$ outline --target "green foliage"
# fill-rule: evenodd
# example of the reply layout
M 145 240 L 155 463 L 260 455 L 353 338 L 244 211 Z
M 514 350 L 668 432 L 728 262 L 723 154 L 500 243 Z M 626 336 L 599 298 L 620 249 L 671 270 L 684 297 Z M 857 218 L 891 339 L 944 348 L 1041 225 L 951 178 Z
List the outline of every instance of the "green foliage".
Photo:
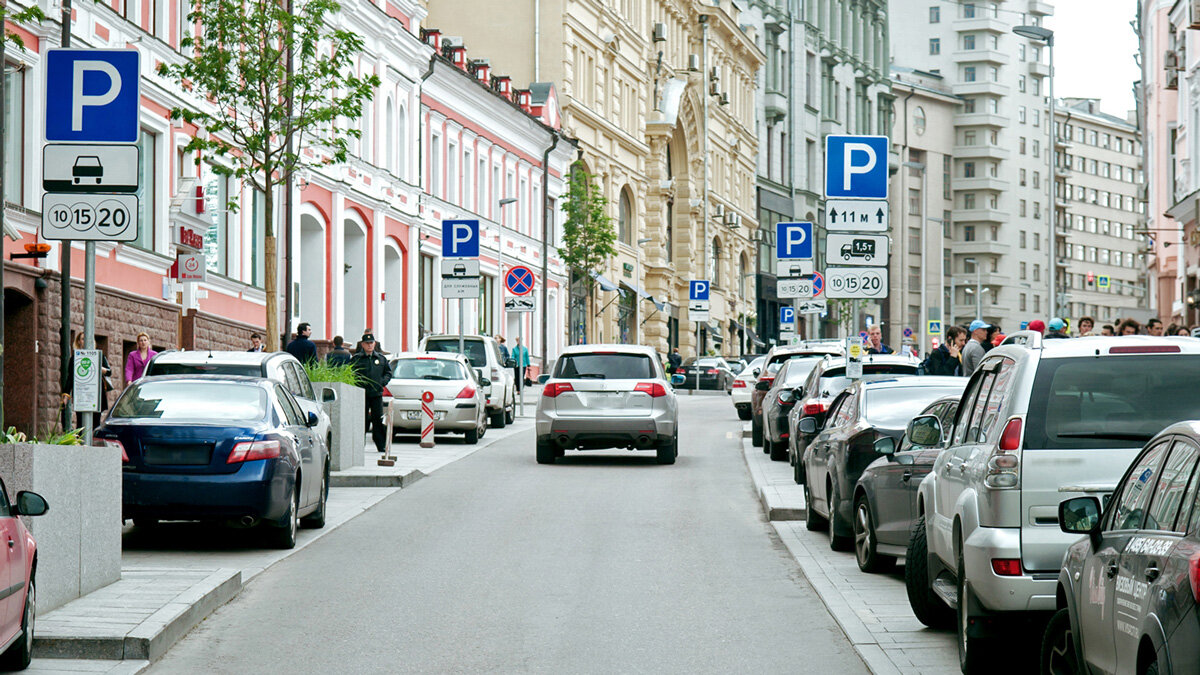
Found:
M 56 427 L 47 427 L 42 435 L 29 438 L 25 433 L 17 431 L 14 427 L 10 426 L 0 434 L 0 444 L 14 444 L 21 443 L 70 446 L 83 445 L 83 430 L 78 428 L 63 432 Z
M 563 226 L 562 245 L 558 250 L 565 265 L 581 272 L 588 273 L 596 270 L 608 259 L 617 253 L 616 243 L 617 235 L 610 216 L 605 211 L 607 201 L 596 184 L 580 163 L 576 163 L 569 174 L 568 189 L 563 199 L 563 208 L 565 219 Z
M 304 369 L 313 383 L 322 382 L 333 382 L 342 383 L 354 386 L 361 386 L 361 377 L 349 364 L 341 365 L 331 365 L 324 361 L 314 362 L 309 361 L 304 364 Z
M 46 19 L 45 14 L 39 6 L 34 5 L 17 12 L 9 12 L 7 3 L 0 1 L 0 25 L 7 25 L 7 23 L 22 24 L 40 23 Z M 1 43 L 4 49 L 11 44 L 23 50 L 25 49 L 24 41 L 20 35 L 10 30 L 5 29 Z
M 829 303 L 836 314 L 838 325 L 842 328 L 842 332 L 849 336 L 853 334 L 855 326 L 853 325 L 855 310 L 865 308 L 866 304 L 866 300 L 841 299 L 843 300 L 830 300 Z

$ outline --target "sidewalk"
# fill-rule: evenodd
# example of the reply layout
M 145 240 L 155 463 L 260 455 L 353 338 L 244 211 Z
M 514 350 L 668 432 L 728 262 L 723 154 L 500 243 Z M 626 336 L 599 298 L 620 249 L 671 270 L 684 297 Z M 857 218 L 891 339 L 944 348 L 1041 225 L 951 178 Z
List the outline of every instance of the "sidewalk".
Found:
M 430 449 L 420 448 L 415 439 L 394 442 L 395 467 L 376 467 L 379 452 L 365 453 L 370 466 L 361 468 L 359 485 L 384 484 L 380 487 L 341 487 L 332 477 L 325 527 L 319 530 L 301 529 L 295 550 L 263 549 L 260 532 L 195 523 L 165 523 L 149 530 L 128 525 L 123 532 L 122 579 L 37 618 L 35 633 L 35 658 L 29 673 L 108 673 L 124 675 L 141 672 L 210 613 L 236 596 L 248 581 L 277 562 L 306 547 L 414 481 L 505 438 L 533 429 L 532 390 L 526 404 L 526 415 L 504 429 L 490 429 L 478 445 L 470 446 L 452 437 Z
M 812 586 L 872 672 L 878 675 L 956 675 L 960 673 L 954 632 L 926 628 L 913 615 L 908 602 L 901 565 L 889 574 L 867 574 L 859 571 L 853 554 L 835 552 L 830 549 L 827 532 L 809 532 L 802 521 L 806 512 L 802 487 L 794 483 L 791 466 L 786 462 L 772 462 L 766 454 L 751 445 L 747 436 L 743 441 L 743 449 L 752 480 L 770 520 L 773 526 Z

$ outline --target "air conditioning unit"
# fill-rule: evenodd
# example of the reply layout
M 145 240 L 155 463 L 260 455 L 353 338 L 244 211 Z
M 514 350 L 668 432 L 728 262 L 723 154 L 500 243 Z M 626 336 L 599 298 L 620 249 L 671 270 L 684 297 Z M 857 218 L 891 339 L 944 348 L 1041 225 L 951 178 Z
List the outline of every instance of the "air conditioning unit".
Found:
M 699 72 L 701 69 L 701 65 L 700 56 L 697 54 L 690 54 L 688 62 L 688 70 L 695 72 Z
M 720 80 L 718 68 L 714 66 L 710 70 L 710 81 L 716 82 Z
M 1177 53 L 1172 50 L 1167 50 L 1164 54 L 1164 69 L 1168 70 L 1178 70 L 1179 66 L 1179 58 Z
M 662 22 L 654 24 L 652 35 L 653 42 L 666 42 L 665 26 Z
M 1189 4 L 1190 12 L 1190 22 L 1188 28 L 1193 29 L 1200 29 L 1200 0 L 1191 0 Z
M 723 204 L 718 203 L 714 205 L 713 212 L 715 218 L 720 219 L 724 217 L 725 213 L 725 209 Z
M 719 99 L 719 105 L 729 105 L 729 98 L 727 93 L 721 93 Z
M 726 213 L 724 220 L 724 224 L 731 229 L 737 229 L 741 224 L 741 219 L 739 214 L 733 213 Z

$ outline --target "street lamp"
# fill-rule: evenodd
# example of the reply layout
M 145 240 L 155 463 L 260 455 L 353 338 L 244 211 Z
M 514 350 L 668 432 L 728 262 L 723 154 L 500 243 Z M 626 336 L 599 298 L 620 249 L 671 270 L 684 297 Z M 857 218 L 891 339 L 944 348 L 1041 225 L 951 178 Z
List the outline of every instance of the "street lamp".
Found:
M 976 284 L 974 289 L 968 288 L 964 289 L 967 294 L 975 296 L 977 308 L 977 319 L 982 319 L 982 293 L 983 291 L 981 281 L 982 270 L 976 259 L 972 257 L 968 258 L 964 258 L 964 262 L 970 264 L 975 268 L 976 274 Z
M 644 286 L 645 282 L 642 276 L 642 256 L 641 251 L 644 244 L 651 242 L 654 238 L 644 238 L 636 240 L 637 268 L 635 279 L 639 285 L 639 290 Z M 636 313 L 634 317 L 635 325 L 635 344 L 640 344 L 640 322 Z M 635 297 L 634 301 L 636 306 L 640 307 L 640 297 Z
M 928 266 L 925 260 L 927 251 L 925 230 L 927 225 L 926 214 L 927 173 L 925 164 L 920 162 L 906 161 L 902 166 L 920 172 L 921 176 L 921 196 L 919 238 L 920 256 L 920 273 L 919 278 L 920 290 L 920 315 L 918 326 L 914 327 L 918 336 L 917 344 L 919 354 L 925 352 L 925 329 L 928 319 L 926 270 Z M 903 242 L 904 231 L 898 233 Z
M 1049 177 L 1049 234 L 1048 239 L 1049 249 L 1048 304 L 1050 316 L 1059 316 L 1056 293 L 1057 274 L 1056 255 L 1056 191 L 1057 187 L 1056 168 L 1055 100 L 1054 95 L 1054 31 L 1043 27 L 1034 25 L 1020 25 L 1012 28 L 1015 35 L 1047 44 L 1049 61 L 1048 92 L 1049 100 L 1048 125 L 1049 145 L 1048 149 Z

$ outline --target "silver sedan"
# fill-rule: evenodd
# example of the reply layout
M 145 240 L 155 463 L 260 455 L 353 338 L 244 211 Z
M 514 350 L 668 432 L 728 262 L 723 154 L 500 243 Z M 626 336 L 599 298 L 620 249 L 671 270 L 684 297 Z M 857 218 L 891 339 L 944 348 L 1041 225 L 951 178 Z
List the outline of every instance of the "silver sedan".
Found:
M 583 450 L 622 448 L 633 450 L 655 450 L 659 464 L 673 464 L 678 454 L 678 410 L 675 392 L 654 351 L 647 347 L 628 345 L 581 345 L 566 348 L 556 363 L 554 370 L 544 387 L 536 412 L 537 462 L 544 464 L 552 463 L 568 449 Z
M 408 352 L 399 354 L 391 360 L 392 378 L 386 387 L 392 396 L 391 409 L 393 431 L 420 431 L 422 422 L 421 411 L 421 397 L 425 391 L 432 392 L 435 431 L 463 433 L 468 444 L 476 444 L 487 428 L 485 389 L 490 382 L 481 378 L 463 355 L 444 352 Z

